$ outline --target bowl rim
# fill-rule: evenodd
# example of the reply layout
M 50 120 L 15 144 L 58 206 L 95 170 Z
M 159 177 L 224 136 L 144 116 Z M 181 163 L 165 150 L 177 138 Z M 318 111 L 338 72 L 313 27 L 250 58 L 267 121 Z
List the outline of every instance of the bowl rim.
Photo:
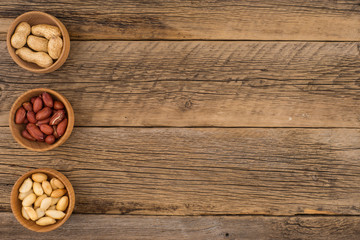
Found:
M 10 55 L 16 64 L 25 69 L 31 72 L 38 73 L 49 73 L 54 71 L 61 67 L 65 62 L 68 57 L 70 50 L 70 37 L 68 32 L 66 28 L 62 22 L 54 16 L 44 12 L 38 11 L 30 11 L 24 13 L 20 15 L 13 21 L 8 29 L 7 34 L 6 41 L 8 51 Z M 41 15 L 45 17 L 49 18 L 56 23 L 57 27 L 59 27 L 63 37 L 63 48 L 61 53 L 58 59 L 50 66 L 46 68 L 39 68 L 39 69 L 26 66 L 23 62 L 24 60 L 20 59 L 15 53 L 15 48 L 11 47 L 11 42 L 10 40 L 13 33 L 23 17 L 30 15 L 35 15 L 33 14 Z
M 54 169 L 50 168 L 39 168 L 28 171 L 19 177 L 12 187 L 10 198 L 10 203 L 12 212 L 16 219 L 21 225 L 30 230 L 37 232 L 48 232 L 56 229 L 63 225 L 67 221 L 71 215 L 75 206 L 75 192 L 71 183 L 65 175 L 58 171 Z M 21 200 L 18 199 L 18 190 L 25 179 L 29 177 L 34 173 L 39 173 L 37 172 L 45 173 L 49 178 L 49 174 L 53 175 L 61 181 L 64 185 L 67 191 L 68 196 L 69 200 L 67 211 L 65 217 L 56 223 L 52 225 L 45 226 L 41 226 L 35 225 L 36 227 L 26 224 L 28 220 L 23 218 L 21 212 L 21 207 L 19 213 L 14 205 L 16 200 L 16 202 Z
M 13 138 L 21 145 L 26 148 L 30 150 L 39 152 L 43 152 L 54 149 L 55 148 L 63 144 L 70 136 L 72 132 L 74 125 L 75 119 L 75 115 L 71 104 L 70 103 L 63 95 L 56 91 L 51 89 L 45 88 L 35 88 L 37 89 L 32 89 L 27 91 L 19 96 L 14 102 L 10 110 L 9 117 L 9 127 L 11 131 Z M 14 120 L 15 114 L 17 109 L 15 109 L 17 104 L 20 102 L 23 97 L 32 93 L 34 92 L 47 92 L 52 95 L 57 97 L 56 95 L 57 95 L 62 99 L 59 99 L 64 105 L 67 112 L 68 122 L 67 128 L 63 136 L 57 140 L 54 144 L 48 145 L 48 147 L 39 149 L 37 148 L 33 148 L 26 145 L 15 136 L 15 131 L 18 131 L 12 126 L 15 124 Z

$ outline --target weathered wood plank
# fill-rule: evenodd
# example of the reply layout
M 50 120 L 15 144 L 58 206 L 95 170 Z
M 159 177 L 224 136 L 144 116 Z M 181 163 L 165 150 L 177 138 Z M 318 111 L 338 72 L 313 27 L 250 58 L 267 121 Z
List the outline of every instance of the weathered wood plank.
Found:
M 256 239 L 260 240 L 277 239 L 300 239 L 304 240 L 321 239 L 327 240 L 344 239 L 358 239 L 360 235 L 360 217 L 309 217 L 305 216 L 293 217 L 233 216 L 216 216 L 188 217 L 162 216 L 132 216 L 80 214 L 73 214 L 69 220 L 60 228 L 54 231 L 47 233 L 37 233 L 31 232 L 22 227 L 14 218 L 11 213 L 0 213 L 0 231 L 3 239 L 114 239 L 223 239 L 227 240 L 236 239 Z
M 96 1 L 76 2 L 68 0 L 62 0 L 54 2 L 44 1 L 7 1 L 0 2 L 0 38 L 5 40 L 6 29 L 10 18 L 14 18 L 26 11 L 37 10 L 48 12 L 59 18 L 67 27 L 73 39 L 178 39 L 221 39 L 242 40 L 246 39 L 261 40 L 325 40 L 348 41 L 359 41 L 360 37 L 359 25 L 360 19 L 359 13 L 360 7 L 358 1 L 336 1 L 318 0 L 314 1 L 288 0 L 274 1 L 270 0 L 242 1 L 215 1 L 211 0 L 203 1 L 175 0 L 135 1 L 131 0 L 119 1 L 114 0 L 105 1 L 100 4 Z
M 360 103 L 359 52 L 358 43 L 302 42 L 140 42 L 99 41 L 93 42 L 73 41 L 69 59 L 61 69 L 53 73 L 44 75 L 33 74 L 19 68 L 8 55 L 4 42 L 0 42 L 0 102 L 0 126 L 7 126 L 9 109 L 17 97 L 26 90 L 38 87 L 50 87 L 63 93 L 73 105 L 76 116 L 76 126 L 211 126 L 238 127 L 244 126 L 275 127 L 360 127 L 360 115 L 356 110 Z
M 287 215 L 300 214 L 360 214 L 360 174 L 360 129 L 313 129 L 209 128 L 75 128 L 73 134 L 66 144 L 53 151 L 40 154 L 23 149 L 13 141 L 8 128 L 2 127 L 0 131 L 0 164 L 1 168 L 0 189 L 0 211 L 10 211 L 9 198 L 12 185 L 20 175 L 32 168 L 49 167 L 57 169 L 65 174 L 73 184 L 77 198 L 75 213 L 105 213 L 147 215 L 196 215 L 241 214 Z

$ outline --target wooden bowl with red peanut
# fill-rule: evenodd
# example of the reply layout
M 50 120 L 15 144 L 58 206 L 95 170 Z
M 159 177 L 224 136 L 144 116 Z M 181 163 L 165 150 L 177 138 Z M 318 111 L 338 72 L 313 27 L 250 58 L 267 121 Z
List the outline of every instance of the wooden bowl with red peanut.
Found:
M 37 88 L 24 93 L 15 101 L 10 111 L 9 120 L 9 125 L 13 136 L 16 141 L 24 147 L 34 151 L 47 151 L 55 148 L 61 145 L 70 137 L 74 124 L 74 114 L 72 106 L 66 98 L 54 90 L 43 88 Z

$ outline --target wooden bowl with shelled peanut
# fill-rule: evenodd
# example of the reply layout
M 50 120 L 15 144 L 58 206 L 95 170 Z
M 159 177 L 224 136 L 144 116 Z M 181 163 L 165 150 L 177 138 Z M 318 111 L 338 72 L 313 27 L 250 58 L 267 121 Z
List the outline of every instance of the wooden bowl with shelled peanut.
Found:
M 75 118 L 73 109 L 69 101 L 61 94 L 53 90 L 45 88 L 40 88 L 36 89 L 33 89 L 26 92 L 17 98 L 10 111 L 9 118 L 9 126 L 15 140 L 24 147 L 33 151 L 37 151 L 41 152 L 53 149 L 63 144 L 70 136 L 73 129 Z M 42 111 L 49 111 L 50 106 L 54 107 L 53 111 L 60 111 L 64 113 L 63 119 L 56 119 L 59 120 L 66 120 L 68 123 L 64 123 L 65 131 L 59 136 L 55 136 L 56 129 L 59 129 L 59 125 L 54 125 L 51 121 L 52 117 L 57 113 L 50 113 L 49 117 L 45 119 L 38 118 Z M 38 140 L 36 135 L 24 137 L 23 132 L 27 133 L 29 135 L 29 131 L 28 127 L 29 123 L 33 123 L 32 126 L 38 133 L 41 128 L 41 121 L 47 121 L 48 121 L 45 125 L 53 127 L 53 131 L 47 134 L 39 132 L 43 135 Z M 36 103 L 31 103 L 33 98 L 37 98 L 43 109 L 36 111 L 35 108 Z M 52 105 L 47 106 L 44 97 L 40 98 L 45 94 L 43 93 L 47 93 L 47 96 L 52 98 Z M 56 139 L 50 145 L 46 141 L 46 137 L 54 135 Z M 21 122 L 19 120 L 19 111 L 23 110 Z M 29 113 L 31 112 L 36 119 L 31 120 Z M 25 104 L 30 105 L 27 112 Z M 61 104 L 60 108 L 54 106 L 57 104 Z
M 29 171 L 20 177 L 13 186 L 11 194 L 11 208 L 14 215 L 21 225 L 32 231 L 41 232 L 46 232 L 54 230 L 58 228 L 65 223 L 72 213 L 75 205 L 75 192 L 69 180 L 61 173 L 53 169 L 47 168 L 42 168 Z

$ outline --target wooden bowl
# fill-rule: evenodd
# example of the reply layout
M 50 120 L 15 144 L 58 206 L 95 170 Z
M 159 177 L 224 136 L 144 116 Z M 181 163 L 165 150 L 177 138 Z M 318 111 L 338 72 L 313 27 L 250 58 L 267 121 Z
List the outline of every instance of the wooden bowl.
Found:
M 70 38 L 67 30 L 63 24 L 58 19 L 53 16 L 43 12 L 35 11 L 30 11 L 32 12 L 27 12 L 17 17 L 11 25 L 8 30 L 7 37 L 7 47 L 10 54 L 14 61 L 21 67 L 29 71 L 37 73 L 47 73 L 52 72 L 56 70 L 63 65 L 67 58 L 69 54 L 70 48 Z M 27 62 L 23 60 L 15 54 L 16 49 L 11 46 L 10 40 L 17 26 L 20 22 L 27 22 L 31 26 L 39 24 L 47 24 L 59 27 L 62 34 L 63 42 L 63 48 L 60 57 L 50 66 L 46 68 L 39 67 L 39 66 L 33 63 Z
M 73 129 L 74 123 L 74 114 L 72 106 L 69 102 L 64 96 L 53 90 L 44 88 L 40 88 L 36 89 L 33 89 L 26 92 L 19 97 L 17 99 L 12 106 L 9 116 L 9 126 L 13 136 L 16 141 L 23 146 L 31 150 L 41 152 L 50 150 L 55 148 L 59 146 L 65 142 L 70 136 Z M 48 92 L 52 96 L 54 100 L 57 100 L 63 103 L 67 112 L 68 122 L 67 128 L 63 136 L 58 139 L 54 144 L 50 145 L 44 142 L 37 142 L 31 141 L 23 137 L 21 133 L 25 128 L 25 124 L 15 124 L 15 114 L 18 108 L 25 102 L 30 101 L 31 97 L 37 96 L 44 92 Z
M 75 205 L 75 193 L 73 188 L 69 180 L 61 173 L 53 169 L 47 168 L 43 168 L 32 170 L 26 173 L 19 178 L 14 185 L 12 189 L 10 203 L 11 201 L 11 208 L 13 213 L 15 217 L 22 225 L 30 230 L 37 232 L 46 232 L 54 230 L 58 228 L 65 223 L 72 213 Z M 41 226 L 37 225 L 34 221 L 27 220 L 23 217 L 21 213 L 22 205 L 22 201 L 18 199 L 19 189 L 23 182 L 34 173 L 39 173 L 38 172 L 45 173 L 48 177 L 48 179 L 55 177 L 59 179 L 64 185 L 67 191 L 66 195 L 68 196 L 69 200 L 68 207 L 65 212 L 66 215 L 63 219 L 59 220 L 54 224 L 46 226 Z

